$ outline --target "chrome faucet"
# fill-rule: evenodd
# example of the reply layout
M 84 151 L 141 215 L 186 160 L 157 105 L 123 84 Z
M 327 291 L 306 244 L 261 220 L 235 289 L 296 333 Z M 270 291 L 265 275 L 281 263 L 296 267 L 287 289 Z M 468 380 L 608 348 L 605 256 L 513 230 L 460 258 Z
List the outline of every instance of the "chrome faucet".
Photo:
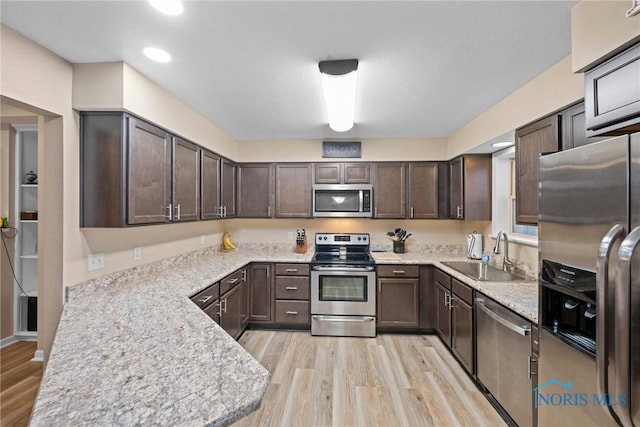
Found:
M 506 232 L 500 230 L 496 237 L 496 243 L 493 249 L 494 254 L 500 254 L 500 243 L 503 238 L 504 240 L 504 245 L 503 270 L 510 273 L 513 262 L 509 259 L 508 250 L 508 240 Z

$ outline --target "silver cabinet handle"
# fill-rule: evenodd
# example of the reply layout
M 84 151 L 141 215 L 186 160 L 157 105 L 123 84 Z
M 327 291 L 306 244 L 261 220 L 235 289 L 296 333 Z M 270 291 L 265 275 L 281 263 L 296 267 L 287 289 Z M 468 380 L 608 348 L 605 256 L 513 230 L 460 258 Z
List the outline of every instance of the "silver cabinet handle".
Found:
M 484 304 L 484 300 L 480 298 L 476 298 L 475 302 L 477 307 L 494 320 L 512 331 L 517 333 L 523 336 L 527 336 L 531 334 L 531 326 L 522 326 L 515 324 L 501 316 L 497 313 L 490 309 Z
M 289 315 L 298 315 L 298 312 L 296 311 L 286 311 L 286 314 Z
M 218 307 L 218 317 L 222 318 L 222 305 L 221 301 L 217 301 L 219 302 L 214 302 L 213 305 Z
M 235 278 L 228 281 L 228 283 L 232 285 L 236 284 L 239 280 L 238 278 Z
M 532 375 L 537 375 L 537 372 L 533 370 L 532 366 L 533 364 L 537 364 L 537 360 L 535 357 L 529 356 L 528 357 L 528 378 L 530 379 L 534 376 Z
M 410 218 L 414 218 L 414 208 L 415 207 L 411 206 L 410 211 Z
M 378 209 L 376 206 L 374 209 L 374 213 L 377 218 L 378 215 Z
M 393 270 L 393 273 L 396 274 L 405 274 L 407 273 L 403 270 Z
M 292 287 L 287 287 L 284 289 L 289 290 L 298 290 L 298 287 L 296 287 L 290 286 Z
M 225 298 L 221 300 L 221 307 L 224 307 L 220 309 L 225 313 L 227 312 L 227 298 Z
M 451 307 L 451 295 L 448 291 L 447 293 L 446 291 L 444 301 L 444 305 L 449 308 Z
M 247 280 L 247 270 L 245 269 L 243 270 L 242 271 L 242 280 L 245 281 Z
M 223 206 L 223 218 L 226 218 L 227 216 L 227 206 L 225 206 L 227 205 Z
M 168 212 L 168 215 L 166 215 L 166 218 L 171 221 L 172 219 L 173 221 L 173 208 L 171 203 L 167 205 L 166 208 Z
M 609 383 L 607 363 L 607 355 L 609 351 L 607 344 L 607 327 L 606 314 L 608 308 L 609 278 L 609 265 L 611 253 L 615 242 L 623 236 L 624 229 L 621 225 L 616 224 L 605 234 L 600 243 L 597 256 L 596 284 L 596 305 L 600 313 L 597 320 L 596 327 L 596 335 L 598 338 L 598 344 L 596 350 L 596 366 L 598 391 L 602 395 L 609 392 L 608 382 Z M 610 406 L 606 407 L 611 411 Z
M 269 205 L 267 208 L 267 217 L 271 217 L 271 208 Z
M 269 279 L 270 277 L 270 268 L 268 265 L 266 268 L 266 278 Z
M 212 298 L 214 297 L 212 295 L 208 295 L 210 296 L 207 296 L 198 300 L 199 303 L 205 303 Z
M 463 217 L 462 212 L 462 206 L 457 206 L 457 218 L 461 218 Z
M 289 273 L 297 272 L 299 270 L 296 268 L 287 268 L 285 271 Z
M 174 219 L 176 220 L 180 220 L 180 204 L 177 204 L 175 207 L 175 212 Z
M 618 251 L 615 290 L 615 324 L 613 330 L 615 330 L 615 344 L 616 396 L 630 396 L 631 387 L 630 330 L 629 322 L 631 317 L 630 309 L 631 299 L 631 271 L 633 266 L 632 259 L 635 250 L 640 242 L 640 227 L 636 227 L 622 242 Z M 630 405 L 611 406 L 624 426 L 632 426 L 633 424 L 630 412 Z

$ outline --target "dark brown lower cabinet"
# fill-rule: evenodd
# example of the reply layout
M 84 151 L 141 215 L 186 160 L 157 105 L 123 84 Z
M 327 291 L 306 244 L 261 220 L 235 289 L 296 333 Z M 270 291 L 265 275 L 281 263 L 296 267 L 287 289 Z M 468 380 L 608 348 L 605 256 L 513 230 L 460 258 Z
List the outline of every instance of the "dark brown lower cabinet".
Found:
M 438 334 L 463 366 L 467 369 L 470 374 L 474 374 L 474 343 L 473 302 L 473 292 L 471 288 L 440 270 L 435 269 L 434 273 L 436 313 L 436 330 Z
M 275 299 L 273 285 L 272 264 L 268 263 L 253 263 L 248 267 L 249 271 L 248 275 L 249 295 L 249 321 L 253 323 L 272 323 L 274 320 L 273 316 Z
M 424 265 L 419 267 L 419 329 L 426 331 L 435 331 L 436 319 L 435 291 L 434 278 L 434 267 L 430 265 Z
M 241 325 L 241 315 L 242 295 L 245 284 L 241 283 L 229 291 L 225 294 L 221 296 L 220 303 L 222 307 L 219 325 L 226 331 L 236 340 L 242 332 Z
M 310 290 L 310 272 L 308 264 L 280 263 L 275 264 L 275 322 L 279 325 L 287 325 L 292 327 L 305 328 L 310 327 L 310 304 L 309 300 Z
M 378 312 L 377 321 L 379 327 L 390 328 L 417 328 L 419 324 L 419 280 L 416 278 L 380 278 L 378 281 L 378 296 L 377 294 Z
M 472 293 L 471 289 L 454 278 L 452 278 L 451 317 L 451 350 L 461 363 L 470 373 L 474 373 L 473 356 L 474 352 L 473 333 L 473 324 Z

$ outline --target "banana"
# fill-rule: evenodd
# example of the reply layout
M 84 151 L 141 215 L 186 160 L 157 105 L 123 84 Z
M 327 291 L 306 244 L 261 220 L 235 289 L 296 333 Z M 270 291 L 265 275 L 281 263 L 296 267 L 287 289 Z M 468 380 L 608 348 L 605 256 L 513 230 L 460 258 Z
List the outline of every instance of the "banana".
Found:
M 234 244 L 230 241 L 230 233 L 226 231 L 223 233 L 222 240 L 223 248 L 227 250 L 234 249 L 236 248 Z

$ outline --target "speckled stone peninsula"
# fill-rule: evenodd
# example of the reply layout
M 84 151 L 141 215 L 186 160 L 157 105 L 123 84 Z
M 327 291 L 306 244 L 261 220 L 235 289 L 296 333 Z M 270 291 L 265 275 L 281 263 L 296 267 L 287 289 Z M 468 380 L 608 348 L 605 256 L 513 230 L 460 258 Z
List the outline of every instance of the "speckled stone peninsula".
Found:
M 227 425 L 258 408 L 269 381 L 269 372 L 192 302 L 189 297 L 251 262 L 310 262 L 313 250 L 303 255 L 294 254 L 291 245 L 247 245 L 233 252 L 219 252 L 211 248 L 192 252 L 76 284 L 66 289 L 67 298 L 31 420 L 33 426 L 70 425 Z M 421 250 L 400 255 L 395 259 L 377 259 L 379 264 L 432 264 L 532 321 L 537 322 L 538 291 L 536 281 L 516 283 L 476 282 L 439 262 L 462 258 L 449 249 L 441 251 Z

